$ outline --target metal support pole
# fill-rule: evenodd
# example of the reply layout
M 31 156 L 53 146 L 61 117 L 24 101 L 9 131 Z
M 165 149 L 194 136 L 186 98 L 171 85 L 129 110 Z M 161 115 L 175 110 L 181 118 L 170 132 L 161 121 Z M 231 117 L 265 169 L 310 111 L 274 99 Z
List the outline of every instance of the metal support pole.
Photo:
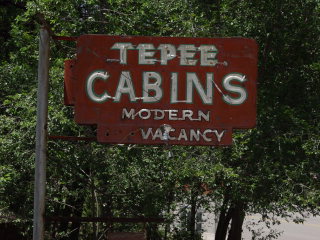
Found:
M 36 141 L 35 177 L 34 196 L 34 211 L 33 234 L 33 240 L 44 240 L 44 225 L 45 203 L 46 174 L 47 146 L 47 126 L 48 104 L 48 93 L 49 71 L 49 34 L 48 30 L 43 27 L 40 29 L 39 52 L 38 75 L 37 111 Z

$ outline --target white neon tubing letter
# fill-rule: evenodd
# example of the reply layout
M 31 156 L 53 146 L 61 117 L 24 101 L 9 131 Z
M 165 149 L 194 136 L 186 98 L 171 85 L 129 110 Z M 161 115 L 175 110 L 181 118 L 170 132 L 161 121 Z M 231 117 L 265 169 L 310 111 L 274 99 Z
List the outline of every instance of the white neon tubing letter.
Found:
M 233 105 L 239 105 L 246 101 L 247 97 L 247 94 L 246 89 L 240 86 L 238 86 L 234 85 L 230 82 L 235 81 L 242 83 L 246 81 L 245 75 L 244 75 L 237 73 L 232 73 L 234 74 L 230 74 L 224 77 L 223 81 L 223 85 L 226 90 L 230 92 L 238 94 L 239 96 L 238 98 L 234 98 L 228 95 L 224 95 L 223 98 L 226 103 Z
M 88 78 L 86 84 L 86 88 L 88 96 L 92 101 L 99 103 L 101 103 L 105 101 L 110 97 L 107 92 L 108 91 L 104 91 L 104 93 L 99 95 L 95 93 L 94 88 L 94 84 L 97 79 L 102 79 L 100 80 L 106 81 L 109 77 L 109 76 L 108 72 L 97 71 L 97 72 L 92 73 Z

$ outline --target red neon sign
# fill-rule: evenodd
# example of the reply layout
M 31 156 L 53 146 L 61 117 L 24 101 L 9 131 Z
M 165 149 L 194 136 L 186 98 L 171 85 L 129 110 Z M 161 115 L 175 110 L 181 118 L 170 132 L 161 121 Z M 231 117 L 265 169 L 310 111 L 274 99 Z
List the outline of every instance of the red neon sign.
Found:
M 67 105 L 75 105 L 75 119 L 78 124 L 97 124 L 97 136 L 98 142 L 113 143 L 162 144 L 201 145 L 230 145 L 232 141 L 232 129 L 254 128 L 256 121 L 256 89 L 257 67 L 257 46 L 254 40 L 242 38 L 201 38 L 145 37 L 129 37 L 98 35 L 83 35 L 77 39 L 77 54 L 75 59 L 67 61 L 65 67 L 65 100 Z

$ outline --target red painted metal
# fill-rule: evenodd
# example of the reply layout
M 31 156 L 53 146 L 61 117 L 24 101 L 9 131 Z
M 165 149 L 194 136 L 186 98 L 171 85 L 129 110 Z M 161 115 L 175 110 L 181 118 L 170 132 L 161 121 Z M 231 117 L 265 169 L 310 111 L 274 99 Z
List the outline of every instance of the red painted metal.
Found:
M 257 46 L 254 40 L 243 38 L 198 38 L 166 37 L 140 37 L 96 35 L 82 35 L 77 40 L 77 54 L 75 60 L 68 60 L 65 65 L 65 105 L 74 105 L 75 111 L 75 121 L 79 124 L 97 125 L 97 140 L 104 143 L 129 144 L 170 144 L 193 145 L 230 145 L 232 141 L 232 129 L 254 128 L 256 123 L 256 90 L 257 68 Z M 207 74 L 212 74 L 214 83 L 213 88 L 213 104 L 204 104 L 197 90 L 193 89 L 193 102 L 185 103 L 187 86 L 186 79 L 188 73 L 195 73 L 205 90 Z M 154 55 L 148 55 L 145 59 L 153 58 L 157 60 L 154 64 L 139 64 L 139 52 L 136 46 L 148 43 L 157 48 L 162 44 L 169 44 L 176 49 L 176 56 L 169 60 L 166 65 L 162 64 L 160 50 L 146 50 L 146 52 L 155 51 Z M 156 102 L 144 102 L 143 76 L 145 72 L 155 72 L 162 77 L 161 88 L 163 92 L 162 98 Z M 232 84 L 246 90 L 247 96 L 246 100 L 238 105 L 229 105 L 223 98 L 227 95 L 232 98 L 239 98 L 239 93 L 227 91 L 222 79 L 233 73 L 240 73 L 247 81 Z M 86 85 L 91 74 L 98 71 L 109 74 L 106 80 L 96 78 L 92 89 L 98 97 L 106 93 L 111 97 L 100 103 L 89 100 Z M 125 72 L 129 72 L 134 89 L 135 98 L 133 102 L 128 93 L 122 93 L 119 101 L 115 101 L 115 97 L 121 76 Z M 213 66 L 200 66 L 201 53 L 199 46 L 214 45 L 218 51 L 216 57 L 217 63 Z M 183 45 L 193 45 L 197 49 L 194 55 L 189 55 L 189 60 L 196 59 L 197 63 L 193 66 L 183 66 L 180 61 L 182 52 L 177 49 Z M 132 43 L 132 49 L 127 50 L 127 65 L 120 62 L 120 50 L 112 49 L 115 43 Z M 172 77 L 175 72 L 178 77 L 178 91 L 177 98 L 182 101 L 173 103 L 171 94 L 172 84 Z M 133 119 L 123 118 L 123 109 L 131 110 L 136 112 L 143 111 Z M 208 121 L 198 117 L 199 111 L 210 116 Z M 158 114 L 164 114 L 163 119 L 155 119 L 156 110 Z M 162 131 L 166 125 L 174 129 L 169 132 Z M 159 135 L 160 128 L 163 134 L 161 138 Z M 193 117 L 187 116 L 192 111 Z M 173 115 L 169 116 L 170 109 Z M 149 91 L 150 97 L 153 91 Z M 168 137 L 163 137 L 165 133 Z M 197 120 L 191 121 L 192 118 Z
M 75 103 L 75 98 L 74 100 L 75 93 L 74 95 L 75 87 L 71 85 L 73 81 L 72 78 L 73 78 L 72 69 L 75 64 L 75 60 L 66 60 L 64 63 L 64 79 L 68 79 L 65 81 L 64 82 L 64 104 L 68 106 L 76 104 Z

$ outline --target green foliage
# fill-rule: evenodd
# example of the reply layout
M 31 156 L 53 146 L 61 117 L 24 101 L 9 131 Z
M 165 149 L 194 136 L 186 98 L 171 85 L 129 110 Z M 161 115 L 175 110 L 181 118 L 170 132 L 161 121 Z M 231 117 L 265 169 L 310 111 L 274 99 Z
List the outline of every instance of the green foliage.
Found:
M 254 38 L 259 44 L 258 124 L 254 130 L 238 131 L 233 135 L 233 146 L 229 148 L 189 147 L 172 146 L 164 147 L 127 146 L 111 146 L 85 142 L 72 143 L 60 141 L 48 141 L 47 191 L 47 214 L 67 216 L 166 217 L 168 223 L 157 226 L 147 226 L 150 239 L 164 238 L 169 239 L 187 239 L 192 233 L 192 224 L 186 224 L 186 231 L 171 231 L 172 222 L 179 217 L 173 212 L 182 202 L 190 209 L 195 206 L 220 211 L 220 216 L 229 209 L 239 209 L 243 212 L 285 215 L 289 212 L 302 212 L 307 211 L 318 214 L 320 190 L 319 181 L 320 127 L 319 95 L 320 85 L 319 38 L 320 34 L 319 11 L 319 0 L 296 1 L 292 0 L 244 1 L 226 0 L 222 1 L 122 0 L 74 0 L 70 1 L 50 0 L 3 1 L 0 5 L 0 90 L 0 216 L 9 216 L 15 219 L 14 224 L 22 227 L 25 235 L 30 239 L 32 224 L 36 103 L 39 14 L 43 15 L 50 25 L 55 35 L 76 36 L 87 33 L 118 35 L 181 36 L 203 37 L 238 36 Z M 95 136 L 95 126 L 77 126 L 73 120 L 73 109 L 63 106 L 63 61 L 75 55 L 75 43 L 51 41 L 49 108 L 48 125 L 49 135 Z M 69 225 L 62 223 L 47 225 L 47 239 L 93 239 L 103 236 L 108 227 L 102 224 Z M 120 230 L 139 230 L 142 226 L 125 226 L 120 224 L 113 227 Z M 215 202 L 215 209 L 211 208 L 210 202 Z

